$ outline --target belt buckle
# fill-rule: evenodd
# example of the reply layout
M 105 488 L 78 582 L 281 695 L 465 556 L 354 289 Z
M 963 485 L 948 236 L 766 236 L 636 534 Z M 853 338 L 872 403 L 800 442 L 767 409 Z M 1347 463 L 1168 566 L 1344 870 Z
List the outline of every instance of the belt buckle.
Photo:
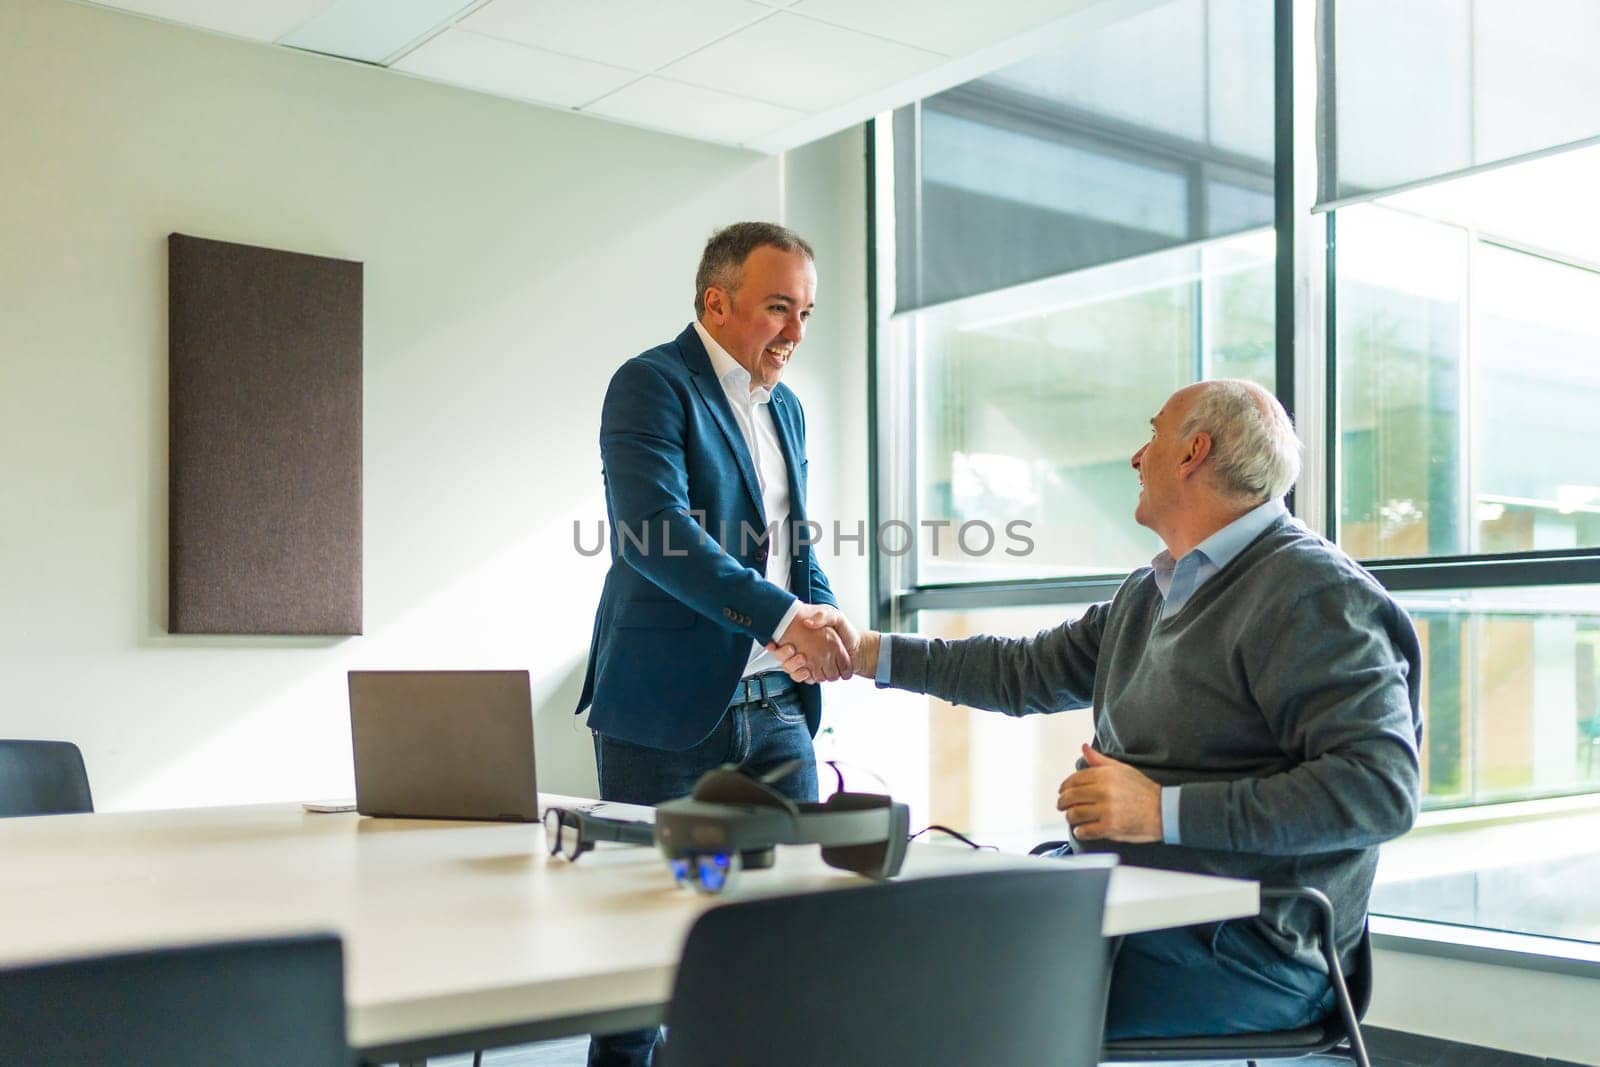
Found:
M 740 680 L 738 692 L 738 702 L 744 704 L 754 704 L 768 701 L 773 694 L 769 693 L 765 679 L 766 671 Z

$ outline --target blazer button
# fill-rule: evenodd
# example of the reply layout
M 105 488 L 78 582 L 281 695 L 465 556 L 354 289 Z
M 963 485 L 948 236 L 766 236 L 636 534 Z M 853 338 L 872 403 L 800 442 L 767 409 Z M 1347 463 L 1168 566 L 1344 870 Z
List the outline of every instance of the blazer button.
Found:
M 755 559 L 757 566 L 764 569 L 769 559 L 769 553 L 767 548 L 763 546 L 756 552 Z

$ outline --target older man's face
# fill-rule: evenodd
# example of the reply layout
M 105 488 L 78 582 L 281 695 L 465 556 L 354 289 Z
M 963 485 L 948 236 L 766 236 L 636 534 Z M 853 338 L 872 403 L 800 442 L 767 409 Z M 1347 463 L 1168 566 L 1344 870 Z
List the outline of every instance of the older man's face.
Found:
M 1151 435 L 1149 440 L 1132 455 L 1131 465 L 1138 473 L 1141 486 L 1134 517 L 1141 525 L 1158 530 L 1160 524 L 1176 505 L 1180 483 L 1178 472 L 1187 451 L 1187 443 L 1178 433 L 1193 401 L 1196 387 L 1189 387 L 1173 394 L 1151 421 Z

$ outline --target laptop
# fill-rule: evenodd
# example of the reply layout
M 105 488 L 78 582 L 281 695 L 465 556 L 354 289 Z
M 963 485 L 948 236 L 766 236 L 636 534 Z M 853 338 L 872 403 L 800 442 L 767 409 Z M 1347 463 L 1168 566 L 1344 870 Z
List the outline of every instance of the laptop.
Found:
M 350 671 L 348 676 L 357 812 L 370 816 L 489 821 L 536 821 L 538 814 L 529 673 L 517 671 Z

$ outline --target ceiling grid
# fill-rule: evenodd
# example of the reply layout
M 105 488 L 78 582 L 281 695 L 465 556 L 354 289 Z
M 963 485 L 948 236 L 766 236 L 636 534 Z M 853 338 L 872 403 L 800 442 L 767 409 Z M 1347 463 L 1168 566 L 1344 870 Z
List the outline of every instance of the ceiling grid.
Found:
M 1099 24 L 1147 8 L 1152 0 L 825 0 L 497 0 L 252 0 L 247 4 L 217 4 L 210 0 L 94 0 L 98 5 L 234 36 L 382 67 L 458 87 L 700 140 L 772 153 L 786 150 L 864 121 L 873 115 L 976 77 L 1061 39 L 1078 22 Z

